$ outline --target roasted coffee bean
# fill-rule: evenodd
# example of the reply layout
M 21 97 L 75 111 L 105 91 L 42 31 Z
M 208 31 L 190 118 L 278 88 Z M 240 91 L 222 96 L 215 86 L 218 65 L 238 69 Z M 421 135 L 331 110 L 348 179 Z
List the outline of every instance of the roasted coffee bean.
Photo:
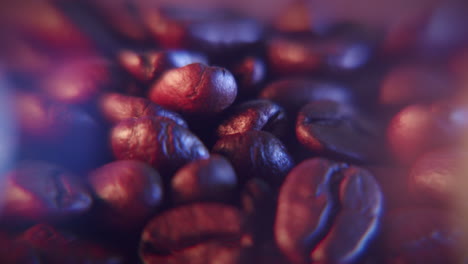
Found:
M 296 126 L 296 135 L 299 142 L 314 152 L 323 155 L 335 158 L 360 162 L 373 162 L 378 155 L 380 150 L 379 129 L 378 124 L 374 121 L 360 113 L 349 105 L 331 101 L 324 101 L 311 102 L 303 107 L 298 116 Z
M 404 65 L 398 66 L 390 71 L 383 80 L 380 90 L 379 103 L 385 106 L 392 107 L 398 107 L 416 103 L 426 103 L 450 96 L 450 93 L 453 93 L 455 87 L 449 75 L 442 70 L 426 65 L 420 65 L 408 64 Z
M 193 52 L 180 50 L 164 51 L 157 51 L 137 52 L 130 50 L 124 50 L 118 53 L 118 58 L 119 64 L 134 78 L 144 84 L 148 84 L 161 76 L 166 71 L 171 69 L 185 66 L 194 63 L 199 63 L 208 64 L 207 58 L 201 54 Z
M 209 157 L 209 152 L 200 140 L 187 129 L 171 121 L 156 117 L 147 117 L 133 118 L 124 120 L 119 123 L 112 129 L 110 137 L 111 146 L 114 156 L 118 159 L 133 159 L 143 161 L 149 164 L 164 176 L 169 176 L 182 166 L 191 161 L 199 159 L 205 159 Z
M 152 219 L 145 228 L 142 234 L 140 249 L 140 255 L 145 263 L 184 263 L 191 258 L 195 258 L 194 263 L 218 263 L 214 260 L 221 261 L 220 263 L 240 263 L 236 261 L 232 262 L 232 257 L 237 258 L 237 251 L 244 247 L 248 247 L 249 239 L 249 235 L 244 233 L 243 216 L 241 212 L 235 208 L 225 205 L 213 203 L 197 203 L 172 209 L 161 214 Z M 197 261 L 199 257 L 201 262 Z
M 269 100 L 260 99 L 258 100 L 253 100 L 245 102 L 232 108 L 227 116 L 222 123 L 218 126 L 217 131 L 218 136 L 221 137 L 249 131 L 267 131 L 280 138 L 286 134 L 287 124 L 287 119 L 286 114 L 283 108 Z
M 288 175 L 280 191 L 275 226 L 275 238 L 280 249 L 292 263 L 355 263 L 365 253 L 366 249 L 377 234 L 377 227 L 380 222 L 383 203 L 380 189 L 374 178 L 365 170 L 316 158 L 305 161 L 293 169 Z
M 286 175 L 293 166 L 293 161 L 282 142 L 268 132 L 258 131 L 247 131 L 248 132 L 223 137 L 217 141 L 212 151 L 226 157 L 232 164 L 239 178 L 240 183 L 242 184 L 251 178 L 256 177 L 263 179 L 267 182 L 276 186 L 281 183 Z
M 182 117 L 177 113 L 167 110 L 160 106 L 144 98 L 122 95 L 124 94 L 112 93 L 106 93 L 99 98 L 99 108 L 106 120 L 114 124 L 129 118 L 137 118 L 146 116 L 153 117 L 159 117 L 168 121 L 172 121 L 181 126 L 187 128 L 188 126 Z
M 39 86 L 40 90 L 49 97 L 59 102 L 71 104 L 86 103 L 94 99 L 97 94 L 112 85 L 113 79 L 112 81 L 111 63 L 105 59 L 99 58 L 81 58 L 62 62 L 52 68 L 41 80 Z
M 331 229 L 327 235 L 313 250 L 310 255 L 312 263 L 357 263 L 375 238 L 378 232 L 377 228 L 381 223 L 381 219 L 383 208 L 383 197 L 379 186 L 373 177 L 368 171 L 355 167 L 351 167 L 343 172 L 344 178 L 340 184 L 339 189 L 339 196 L 341 207 Z
M 57 166 L 43 162 L 35 161 L 27 161 L 17 165 L 17 167 L 5 174 L 5 181 L 2 214 L 2 219 L 15 219 L 23 221 L 36 221 L 47 220 L 51 221 L 64 220 L 71 217 L 85 213 L 89 210 L 93 202 L 91 195 L 75 176 L 69 173 Z
M 237 82 L 238 86 L 238 92 L 241 97 L 256 95 L 258 92 L 261 84 L 265 81 L 266 77 L 266 67 L 265 63 L 261 58 L 252 56 L 248 56 L 237 62 L 230 68 Z
M 195 63 L 186 66 L 168 71 L 152 86 L 149 97 L 152 101 L 171 110 L 185 114 L 197 115 L 217 113 L 225 109 L 232 104 L 237 94 L 237 86 L 234 78 L 230 72 L 223 68 L 207 66 L 199 63 Z
M 128 160 L 123 160 L 110 163 L 98 168 L 90 173 L 88 179 L 91 186 L 98 199 L 101 206 L 99 213 L 102 217 L 102 221 L 105 221 L 106 225 L 114 225 L 120 228 L 129 229 L 139 228 L 158 207 L 162 204 L 163 192 L 162 181 L 158 173 L 148 165 L 140 161 Z
M 345 87 L 333 82 L 319 81 L 311 79 L 299 78 L 289 78 L 278 81 L 276 81 L 270 84 L 263 89 L 259 97 L 263 99 L 268 99 L 277 103 L 281 106 L 285 108 L 290 116 L 296 116 L 299 109 L 306 104 L 313 101 L 330 99 L 329 100 L 346 103 L 352 101 L 352 96 L 350 90 Z
M 201 160 L 197 160 L 190 163 L 179 169 L 173 177 L 171 183 L 173 199 L 178 202 L 185 202 L 201 200 L 226 201 L 232 200 L 234 196 L 237 185 L 237 178 L 234 170 L 228 161 L 220 155 L 212 155 L 209 159 Z
M 80 108 L 63 104 L 54 103 L 35 93 L 30 92 L 20 93 L 16 93 L 13 99 L 13 105 L 19 129 L 20 137 L 23 147 L 21 155 L 29 159 L 38 159 L 53 161 L 81 171 L 99 164 L 107 155 L 103 139 L 104 135 L 103 127 L 91 116 Z
M 346 36 L 317 37 L 313 36 L 289 37 L 278 35 L 269 40 L 267 47 L 267 53 L 269 64 L 273 72 L 278 74 L 287 75 L 308 74 L 316 72 L 330 71 L 339 73 L 359 69 L 368 62 L 372 51 L 370 44 L 365 41 Z
M 419 208 L 408 208 L 389 212 L 385 219 L 382 229 L 382 251 L 384 259 L 381 263 L 392 264 L 397 263 L 401 264 L 426 263 L 430 264 L 449 263 L 459 263 L 459 257 L 462 234 L 462 228 L 456 220 L 451 220 L 450 211 L 446 211 L 437 209 Z
M 464 151 L 460 149 L 440 149 L 426 153 L 418 158 L 412 167 L 409 173 L 408 182 L 409 190 L 414 200 L 421 204 L 428 206 L 439 206 L 451 208 L 455 204 L 457 192 L 457 185 L 461 182 L 460 177 L 462 177 L 461 173 L 462 165 L 468 154 Z

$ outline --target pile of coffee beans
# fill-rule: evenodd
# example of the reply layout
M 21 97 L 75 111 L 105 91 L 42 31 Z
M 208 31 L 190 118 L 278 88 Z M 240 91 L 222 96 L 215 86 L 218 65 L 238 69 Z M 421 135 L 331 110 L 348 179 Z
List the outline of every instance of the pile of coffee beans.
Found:
M 437 264 L 466 263 L 467 228 L 460 200 L 468 179 L 462 169 L 468 152 L 463 143 L 468 131 L 468 5 L 451 3 L 426 8 L 421 14 L 383 28 L 343 20 L 311 22 L 304 2 L 296 2 L 270 22 L 260 21 L 231 9 L 202 9 L 162 6 L 146 1 L 43 1 L 8 1 L 0 6 L 0 81 L 8 85 L 8 106 L 2 115 L 13 116 L 14 151 L 0 145 L 0 158 L 12 161 L 0 175 L 0 263 L 40 264 L 245 264 Z

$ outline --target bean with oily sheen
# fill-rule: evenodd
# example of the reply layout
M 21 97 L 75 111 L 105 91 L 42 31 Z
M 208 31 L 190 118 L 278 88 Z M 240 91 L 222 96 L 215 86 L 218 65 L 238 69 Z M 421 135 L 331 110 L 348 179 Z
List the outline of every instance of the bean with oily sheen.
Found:
M 163 118 L 169 121 L 172 121 L 179 125 L 187 128 L 188 126 L 183 118 L 177 113 L 167 110 L 145 98 L 129 96 L 116 93 L 106 93 L 101 96 L 99 100 L 99 105 L 100 111 L 106 120 L 114 124 L 129 118 L 136 118 L 146 116 Z
M 184 263 L 191 257 L 197 256 L 196 263 L 217 263 L 215 260 L 219 258 L 223 259 L 223 255 L 227 255 L 224 263 L 243 263 L 236 261 L 239 256 L 241 248 L 249 246 L 250 235 L 245 233 L 242 213 L 237 209 L 230 206 L 214 203 L 197 203 L 171 209 L 153 218 L 147 225 L 142 234 L 140 248 L 140 254 L 145 264 L 160 263 Z
M 314 80 L 315 79 L 299 78 L 286 78 L 271 83 L 262 90 L 259 97 L 263 99 L 267 99 L 275 102 L 284 107 L 290 116 L 296 116 L 299 109 L 307 103 L 319 100 L 331 100 L 346 103 L 352 102 L 352 95 L 349 89 L 344 86 L 334 82 Z
M 239 178 L 240 183 L 242 184 L 251 178 L 256 177 L 263 179 L 267 182 L 276 186 L 281 183 L 286 175 L 293 166 L 293 162 L 292 158 L 281 141 L 268 132 L 258 131 L 248 131 L 246 132 L 222 137 L 217 141 L 212 150 L 213 152 L 225 156 L 232 164 Z
M 88 177 L 89 184 L 97 197 L 100 205 L 99 213 L 107 225 L 114 225 L 125 230 L 131 230 L 141 227 L 151 214 L 162 204 L 163 192 L 162 181 L 157 171 L 156 171 L 148 165 L 142 162 L 133 160 L 121 160 L 109 163 L 92 171 Z
M 302 108 L 298 116 L 296 126 L 296 135 L 300 143 L 316 153 L 334 158 L 363 162 L 373 162 L 378 155 L 379 133 L 379 128 L 376 122 L 366 117 L 348 105 L 330 101 L 317 101 L 308 104 Z
M 172 195 L 173 199 L 178 202 L 185 202 L 201 200 L 224 201 L 228 201 L 235 197 L 235 191 L 237 187 L 237 177 L 234 170 L 229 162 L 224 157 L 217 155 L 212 155 L 209 159 L 197 160 L 187 164 L 176 172 L 171 181 Z
M 217 127 L 217 133 L 219 137 L 241 133 L 248 131 L 267 131 L 280 138 L 284 136 L 287 128 L 287 117 L 283 108 L 275 103 L 271 101 L 263 99 L 259 99 L 245 102 L 232 108 L 221 124 Z
M 149 99 L 162 106 L 174 111 L 190 115 L 198 115 L 218 113 L 225 109 L 233 103 L 237 94 L 237 86 L 233 75 L 224 68 L 208 66 L 200 63 L 194 63 L 186 66 L 167 71 L 152 87 L 149 93 Z
M 59 167 L 48 163 L 37 161 L 25 161 L 4 175 L 5 179 L 4 193 L 2 215 L 3 219 L 16 219 L 22 221 L 29 221 L 64 220 L 71 217 L 82 214 L 88 211 L 92 205 L 93 201 L 91 195 L 82 183 L 73 175 Z
M 145 117 L 125 119 L 112 128 L 110 139 L 111 146 L 114 156 L 118 159 L 133 159 L 142 161 L 149 164 L 164 176 L 169 176 L 182 166 L 191 161 L 199 159 L 205 159 L 209 157 L 209 152 L 200 140 L 187 129 L 163 118 L 145 116 Z

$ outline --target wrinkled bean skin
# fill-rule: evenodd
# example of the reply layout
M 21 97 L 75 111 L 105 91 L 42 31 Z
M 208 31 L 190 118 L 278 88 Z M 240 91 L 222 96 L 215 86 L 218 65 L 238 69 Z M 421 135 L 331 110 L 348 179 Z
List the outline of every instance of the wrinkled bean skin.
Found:
M 123 95 L 116 93 L 106 93 L 99 99 L 99 107 L 102 114 L 106 120 L 113 124 L 115 124 L 129 118 L 137 118 L 146 116 L 163 118 L 168 121 L 172 121 L 183 127 L 188 128 L 188 126 L 184 119 L 177 113 L 167 110 L 160 106 L 144 98 Z
M 376 123 L 364 116 L 348 105 L 330 101 L 317 101 L 306 105 L 301 109 L 297 118 L 296 129 L 296 135 L 299 142 L 315 153 L 334 158 L 349 160 L 360 162 L 373 162 L 378 155 L 379 145 L 380 141 L 379 136 L 379 128 Z
M 220 154 L 226 157 L 232 164 L 242 184 L 249 179 L 254 177 L 258 177 L 275 186 L 281 183 L 286 175 L 293 166 L 293 160 L 283 144 L 279 140 L 269 133 L 261 131 L 249 131 L 244 133 L 231 135 L 220 138 L 213 147 L 212 152 Z
M 459 222 L 450 220 L 450 212 L 434 209 L 421 207 L 419 208 L 409 208 L 396 210 L 389 212 L 382 227 L 382 233 L 383 244 L 382 249 L 384 260 L 380 263 L 391 264 L 401 264 L 426 263 L 430 264 L 447 263 L 460 263 L 457 254 L 462 252 L 459 248 L 462 236 L 462 231 Z
M 230 112 L 221 124 L 217 127 L 217 133 L 218 137 L 221 137 L 249 131 L 267 131 L 280 138 L 285 135 L 288 120 L 284 109 L 278 105 L 268 100 L 259 99 L 257 100 L 247 101 L 232 108 Z
M 149 93 L 150 100 L 162 106 L 174 111 L 184 114 L 195 115 L 210 114 L 217 113 L 225 109 L 233 103 L 237 93 L 237 86 L 233 75 L 224 68 L 208 66 L 198 63 L 194 63 L 186 66 L 167 71 L 152 87 Z
M 429 206 L 440 206 L 443 208 L 451 208 L 456 200 L 457 186 L 461 181 L 461 177 L 460 173 L 461 167 L 468 154 L 464 151 L 459 149 L 439 149 L 427 153 L 419 157 L 413 164 L 410 170 L 407 183 L 409 188 L 409 192 L 417 203 Z
M 21 221 L 62 220 L 85 213 L 89 210 L 93 203 L 92 196 L 80 181 L 73 175 L 54 165 L 38 161 L 25 161 L 4 175 L 5 179 L 5 189 L 2 213 L 2 218 L 7 219 L 16 219 Z
M 213 155 L 208 159 L 194 161 L 179 169 L 173 177 L 171 183 L 173 199 L 178 202 L 185 202 L 201 200 L 224 201 L 232 200 L 235 194 L 235 190 L 237 186 L 237 177 L 234 170 L 228 161 L 220 155 Z
M 47 95 L 58 102 L 70 104 L 77 104 L 90 102 L 94 97 L 112 84 L 112 79 L 110 62 L 107 61 L 101 58 L 81 58 L 78 60 L 74 60 L 66 61 L 47 72 L 45 77 L 40 82 L 39 88 Z
M 180 50 L 166 51 L 157 51 L 137 52 L 129 50 L 124 50 L 120 52 L 118 57 L 119 63 L 131 76 L 142 83 L 147 84 L 157 79 L 166 71 L 171 69 L 185 66 L 194 63 L 208 64 L 207 58 L 201 54 L 193 52 Z
M 232 262 L 232 257 L 237 258 L 237 252 L 244 244 L 249 242 L 248 235 L 244 233 L 243 216 L 240 211 L 232 207 L 225 205 L 213 203 L 196 203 L 190 205 L 174 208 L 159 215 L 152 219 L 145 228 L 142 235 L 140 247 L 140 254 L 144 262 L 149 264 L 156 263 L 182 263 L 190 257 L 204 257 L 207 259 L 202 258 L 203 263 L 216 263 L 214 259 L 222 259 L 226 257 L 227 263 L 236 263 L 238 261 Z
M 120 122 L 111 130 L 110 140 L 111 146 L 114 156 L 118 159 L 133 159 L 142 161 L 149 164 L 164 176 L 170 175 L 188 162 L 199 159 L 205 159 L 209 157 L 209 152 L 200 140 L 187 129 L 172 122 L 164 119 L 152 117 L 141 117 L 139 118 L 131 118 Z
M 141 226 L 154 211 L 161 205 L 163 197 L 163 190 L 161 176 L 152 168 L 143 162 L 131 160 L 122 160 L 109 163 L 89 173 L 88 180 L 93 191 L 97 197 L 100 204 L 101 209 L 99 213 L 107 225 L 114 225 L 125 230 L 132 230 Z
M 381 218 L 383 210 L 383 196 L 379 186 L 371 174 L 365 170 L 355 167 L 351 167 L 344 172 L 344 179 L 340 184 L 339 195 L 341 206 L 340 210 L 328 235 L 315 247 L 311 253 L 311 263 L 359 263 L 360 258 L 366 251 L 376 237 L 378 231 L 377 229 L 381 222 Z
M 341 176 L 338 171 L 345 165 L 333 163 L 324 159 L 309 159 L 299 164 L 290 171 L 283 184 L 279 193 L 274 231 L 276 243 L 281 251 L 292 264 L 309 263 L 309 254 L 312 249 L 320 240 L 324 238 L 331 224 L 332 220 L 338 211 L 339 204 L 337 200 L 334 196 L 337 196 L 333 186 L 339 183 Z
M 269 84 L 260 93 L 259 97 L 263 99 L 267 99 L 275 102 L 284 107 L 290 116 L 296 116 L 299 109 L 307 103 L 319 100 L 331 100 L 339 102 L 347 103 L 352 101 L 352 97 L 349 90 L 342 86 L 334 83 L 301 78 L 287 78 Z

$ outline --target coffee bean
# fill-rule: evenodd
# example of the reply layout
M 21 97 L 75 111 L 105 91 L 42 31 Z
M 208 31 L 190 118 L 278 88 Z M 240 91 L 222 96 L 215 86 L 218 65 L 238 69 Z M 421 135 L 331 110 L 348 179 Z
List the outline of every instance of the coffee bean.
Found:
M 350 91 L 345 87 L 332 82 L 320 81 L 310 79 L 298 78 L 287 78 L 289 79 L 284 79 L 271 83 L 262 90 L 259 97 L 263 99 L 267 99 L 275 102 L 284 107 L 290 116 L 296 116 L 299 109 L 307 103 L 319 100 L 325 100 L 327 99 L 344 103 L 352 101 L 352 97 Z
M 316 153 L 333 158 L 343 159 L 358 162 L 373 162 L 378 155 L 380 141 L 380 134 L 378 124 L 374 121 L 360 113 L 355 109 L 348 105 L 331 101 L 317 101 L 305 105 L 301 110 L 298 116 L 296 126 L 296 135 L 300 143 Z
M 3 219 L 17 219 L 23 221 L 36 221 L 47 220 L 51 221 L 64 220 L 71 217 L 85 213 L 89 210 L 93 202 L 90 194 L 79 180 L 73 175 L 54 165 L 42 162 L 34 161 L 28 161 L 20 164 L 14 169 L 5 174 L 5 187 L 4 203 L 2 213 Z
M 265 81 L 266 77 L 266 64 L 261 58 L 252 56 L 248 56 L 237 62 L 230 68 L 237 82 L 238 86 L 238 92 L 241 97 L 256 95 L 258 92 L 261 84 Z
M 110 139 L 111 146 L 114 156 L 118 159 L 133 159 L 142 161 L 149 164 L 164 176 L 170 176 L 179 168 L 191 161 L 199 159 L 205 159 L 209 157 L 209 152 L 198 138 L 187 129 L 171 121 L 156 117 L 147 117 L 133 118 L 127 119 L 120 122 L 112 129 Z
M 172 179 L 171 185 L 172 189 L 172 195 L 175 201 L 181 202 L 185 202 L 201 200 L 224 201 L 232 200 L 234 196 L 237 185 L 237 178 L 233 168 L 227 160 L 221 156 L 217 155 L 213 155 L 208 159 L 194 161 L 186 165 L 177 171 Z
M 158 173 L 148 165 L 140 161 L 126 160 L 121 160 L 110 163 L 96 169 L 89 174 L 89 182 L 100 203 L 101 210 L 99 212 L 106 225 L 114 225 L 121 228 L 131 230 L 141 226 L 147 219 L 162 203 L 163 193 L 162 182 Z
M 112 93 L 107 93 L 100 97 L 99 104 L 99 108 L 106 120 L 114 124 L 129 118 L 137 118 L 146 116 L 163 118 L 168 121 L 172 121 L 181 126 L 186 128 L 188 127 L 184 119 L 176 113 L 168 110 L 144 98 L 122 95 L 124 94 Z
M 257 100 L 253 100 L 245 102 L 232 108 L 227 116 L 222 123 L 218 126 L 217 133 L 219 137 L 252 131 L 267 131 L 278 137 L 284 136 L 287 128 L 287 118 L 284 109 L 278 105 L 268 100 L 261 99 Z
M 206 66 L 205 64 L 195 63 L 186 66 L 168 71 L 152 86 L 149 97 L 152 101 L 171 110 L 185 114 L 199 115 L 217 113 L 223 110 L 232 104 L 237 94 L 237 86 L 234 77 L 224 68 Z
M 241 184 L 253 177 L 258 177 L 276 186 L 281 183 L 286 175 L 293 166 L 293 160 L 280 140 L 279 140 L 269 133 L 261 131 L 247 131 L 248 132 L 223 137 L 217 141 L 213 148 L 213 152 L 223 155 L 232 163 Z

